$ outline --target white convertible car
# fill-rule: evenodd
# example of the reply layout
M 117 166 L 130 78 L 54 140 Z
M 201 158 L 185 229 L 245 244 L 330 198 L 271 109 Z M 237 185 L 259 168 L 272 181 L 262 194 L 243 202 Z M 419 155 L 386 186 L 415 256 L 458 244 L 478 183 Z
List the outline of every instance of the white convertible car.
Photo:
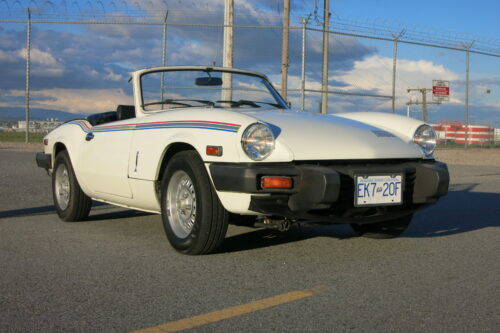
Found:
M 63 221 L 78 221 L 87 218 L 93 200 L 149 212 L 161 213 L 166 235 L 172 246 L 182 253 L 199 254 L 214 252 L 224 239 L 229 220 L 240 220 L 258 226 L 285 230 L 294 223 L 348 223 L 360 235 L 382 238 L 396 236 L 407 228 L 415 211 L 435 202 L 447 193 L 449 181 L 447 166 L 435 160 L 432 154 L 436 143 L 436 135 L 431 127 L 417 120 L 384 113 L 362 112 L 324 115 L 292 110 L 264 75 L 254 72 L 216 67 L 185 66 L 144 69 L 133 73 L 134 105 L 119 105 L 117 110 L 67 122 L 44 137 L 44 152 L 36 155 L 37 165 L 44 168 L 52 175 L 53 198 L 58 215 Z

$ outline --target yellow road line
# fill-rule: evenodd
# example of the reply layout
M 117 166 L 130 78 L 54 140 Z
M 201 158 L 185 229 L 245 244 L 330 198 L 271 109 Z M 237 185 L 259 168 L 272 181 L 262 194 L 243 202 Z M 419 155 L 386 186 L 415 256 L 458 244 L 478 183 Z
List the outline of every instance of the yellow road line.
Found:
M 288 303 L 312 296 L 328 288 L 322 286 L 314 288 L 291 292 L 275 296 L 228 308 L 175 321 L 167 323 L 154 327 L 136 331 L 134 333 L 149 333 L 172 332 L 176 332 L 216 322 L 235 317 L 273 307 L 283 304 Z

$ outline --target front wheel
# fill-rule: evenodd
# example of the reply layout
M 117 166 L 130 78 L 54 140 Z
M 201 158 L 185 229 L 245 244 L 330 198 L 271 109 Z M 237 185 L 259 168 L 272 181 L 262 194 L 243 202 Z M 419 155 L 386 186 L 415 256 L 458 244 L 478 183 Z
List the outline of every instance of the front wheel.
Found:
M 187 254 L 205 254 L 215 251 L 221 244 L 227 231 L 229 214 L 222 206 L 212 185 L 202 161 L 195 151 L 184 151 L 173 156 L 166 168 L 161 186 L 161 203 L 162 219 L 166 235 L 170 243 L 177 251 Z
M 63 221 L 69 222 L 80 221 L 88 217 L 91 207 L 92 200 L 82 191 L 76 177 L 67 151 L 63 151 L 56 155 L 52 177 L 52 184 L 54 204 L 58 215 Z
M 358 224 L 351 224 L 352 229 L 359 235 L 365 237 L 369 238 L 384 239 L 397 237 L 407 229 L 412 219 L 413 215 L 412 214 L 395 219 L 376 223 Z

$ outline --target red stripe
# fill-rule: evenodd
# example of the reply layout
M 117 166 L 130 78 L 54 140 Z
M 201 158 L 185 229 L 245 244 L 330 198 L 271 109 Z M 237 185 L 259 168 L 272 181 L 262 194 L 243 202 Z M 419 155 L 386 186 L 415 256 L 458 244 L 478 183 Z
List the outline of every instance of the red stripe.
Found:
M 181 123 L 192 122 L 209 123 L 216 124 L 233 126 L 240 127 L 241 125 L 229 123 L 221 122 L 208 121 L 194 120 L 184 120 L 182 121 L 174 121 L 158 122 L 140 123 L 135 124 L 138 125 L 154 124 L 171 123 Z
M 85 127 L 85 128 L 90 129 L 92 128 L 87 125 L 88 122 L 86 120 L 84 121 L 79 121 L 79 123 Z
M 178 121 L 150 122 L 131 124 L 110 125 L 104 126 L 97 126 L 94 128 L 102 128 L 121 127 L 137 125 L 162 124 L 173 123 L 189 123 L 194 122 L 212 124 L 228 125 L 231 126 L 239 127 L 242 125 L 227 123 L 221 122 L 205 121 L 195 120 L 187 121 L 189 120 L 184 120 L 182 121 Z

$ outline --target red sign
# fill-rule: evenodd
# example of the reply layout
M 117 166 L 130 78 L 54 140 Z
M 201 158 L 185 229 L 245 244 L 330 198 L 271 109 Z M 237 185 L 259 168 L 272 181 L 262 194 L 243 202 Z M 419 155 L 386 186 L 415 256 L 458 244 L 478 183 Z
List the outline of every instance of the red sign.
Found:
M 449 81 L 439 80 L 433 80 L 433 100 L 437 102 L 449 101 L 450 99 L 450 83 Z
M 445 86 L 433 86 L 433 95 L 440 95 L 449 96 L 450 92 L 450 88 Z

